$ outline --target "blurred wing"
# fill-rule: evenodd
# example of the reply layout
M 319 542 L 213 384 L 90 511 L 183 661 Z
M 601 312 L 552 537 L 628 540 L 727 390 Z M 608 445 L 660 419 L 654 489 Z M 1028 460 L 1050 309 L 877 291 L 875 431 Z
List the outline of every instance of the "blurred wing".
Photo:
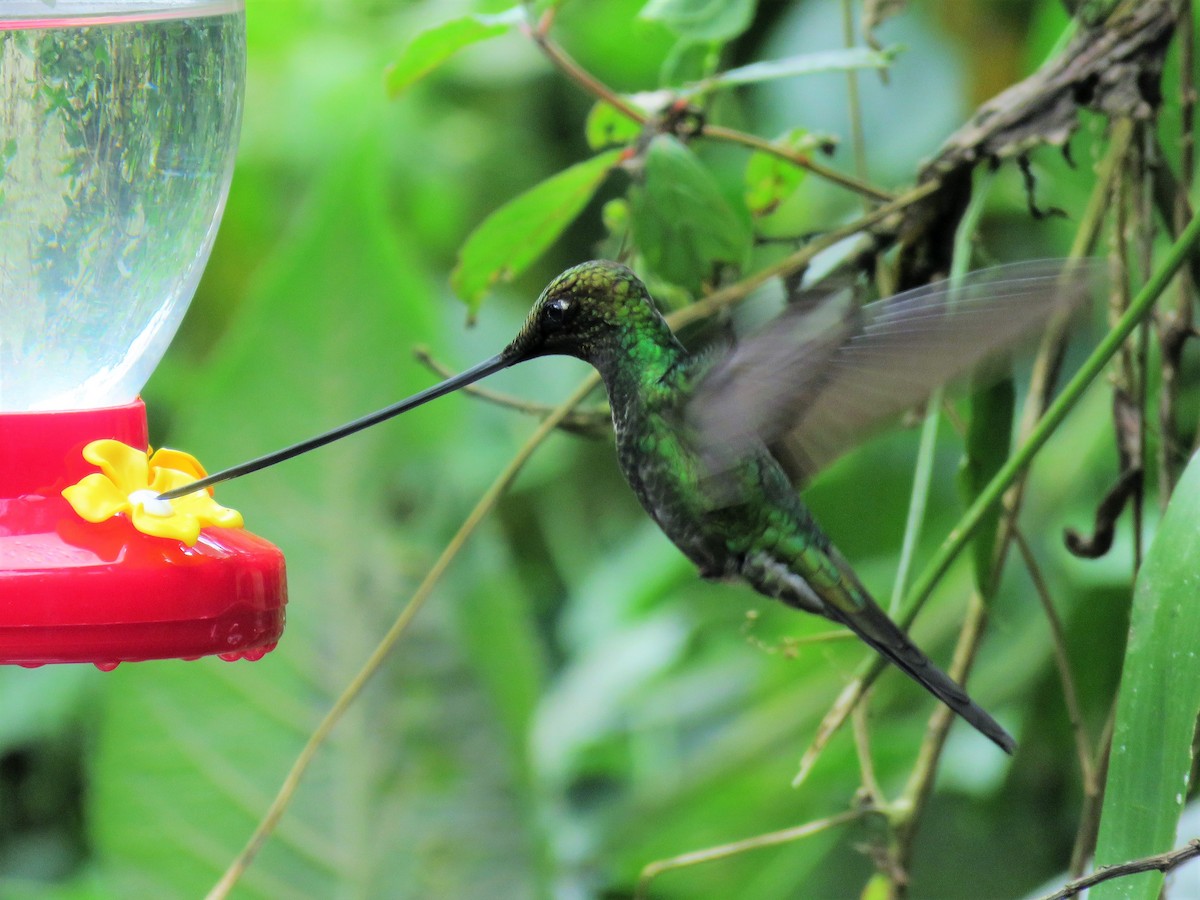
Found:
M 737 344 L 706 369 L 685 403 L 684 417 L 710 475 L 718 475 L 732 467 L 752 447 L 760 446 L 768 423 L 795 420 L 816 401 L 830 377 L 832 359 L 862 327 L 861 310 L 853 305 L 848 291 L 817 304 L 792 305 L 750 338 Z
M 967 274 L 953 286 L 945 280 L 863 306 L 857 320 L 842 314 L 839 328 L 826 324 L 809 333 L 812 314 L 791 318 L 785 313 L 714 366 L 698 383 L 687 406 L 687 420 L 714 470 L 719 471 L 760 442 L 771 446 L 795 482 L 802 482 L 882 424 L 925 399 L 937 387 L 979 368 L 1015 345 L 1038 334 L 1051 319 L 1079 307 L 1103 281 L 1103 262 L 1049 260 L 1010 264 Z

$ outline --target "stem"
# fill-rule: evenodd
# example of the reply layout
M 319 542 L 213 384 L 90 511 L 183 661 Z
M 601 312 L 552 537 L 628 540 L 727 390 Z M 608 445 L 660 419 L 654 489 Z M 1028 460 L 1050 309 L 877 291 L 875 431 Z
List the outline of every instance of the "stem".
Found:
M 1090 743 L 1066 646 L 1065 631 L 1055 609 L 1042 573 L 1031 548 L 1021 532 L 1014 528 L 1013 537 L 1025 563 L 1048 621 L 1055 660 L 1079 760 L 1084 797 L 1094 797 L 1100 790 L 1091 756 Z
M 858 85 L 858 73 L 849 69 L 846 73 L 847 81 L 847 109 L 850 122 L 851 140 L 854 153 L 855 173 L 859 180 L 865 182 L 867 178 L 867 164 L 865 142 L 862 124 L 862 113 Z M 849 49 L 854 46 L 855 36 L 852 5 L 851 0 L 842 0 L 841 4 L 844 47 Z M 864 207 L 869 211 L 869 204 L 864 203 Z
M 1069 870 L 1070 874 L 1077 876 L 1081 875 L 1088 859 L 1094 855 L 1103 803 L 1116 715 L 1116 699 L 1114 695 L 1101 735 L 1094 765 L 1096 792 L 1090 796 L 1085 794 L 1080 816 L 1080 822 L 1072 852 Z
M 574 81 L 584 90 L 613 107 L 623 115 L 640 124 L 645 125 L 649 118 L 640 110 L 631 104 L 581 66 L 555 42 L 549 38 L 544 28 L 526 31 L 542 52 L 565 76 Z
M 894 199 L 894 195 L 857 178 L 817 162 L 807 155 L 795 153 L 789 149 L 753 135 L 721 126 L 705 124 L 699 132 L 708 138 L 735 144 L 775 156 L 824 179 L 870 199 L 886 202 Z
M 722 859 L 751 850 L 779 845 L 808 837 L 837 826 L 860 819 L 875 811 L 870 809 L 857 809 L 801 825 L 764 834 L 740 841 L 720 845 L 652 862 L 642 869 L 634 894 L 635 900 L 647 899 L 650 882 L 656 877 L 666 871 Z
M 910 499 L 901 549 L 888 610 L 889 617 L 895 617 L 901 606 L 923 524 L 931 487 L 942 401 L 944 392 L 939 387 L 929 399 L 921 431 Z
M 862 776 L 863 788 L 872 805 L 878 809 L 886 809 L 888 804 L 876 775 L 870 748 L 870 739 L 866 705 L 860 704 L 854 711 L 852 723 L 856 750 Z

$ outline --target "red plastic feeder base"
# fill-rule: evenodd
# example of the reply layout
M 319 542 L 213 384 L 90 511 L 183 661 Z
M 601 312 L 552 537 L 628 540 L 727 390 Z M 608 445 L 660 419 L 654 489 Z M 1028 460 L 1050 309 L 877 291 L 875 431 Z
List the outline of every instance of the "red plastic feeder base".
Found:
M 80 518 L 61 495 L 62 489 L 97 469 L 82 458 L 83 446 L 96 439 L 111 438 L 143 450 L 148 447 L 145 408 L 139 399 L 125 406 L 90 410 L 0 414 L 0 663 L 34 666 L 48 663 L 89 662 L 107 670 L 120 662 L 217 654 L 226 659 L 257 659 L 274 647 L 283 632 L 287 596 L 284 557 L 274 545 L 241 529 L 205 528 L 194 546 L 142 534 L 122 515 L 96 525 Z

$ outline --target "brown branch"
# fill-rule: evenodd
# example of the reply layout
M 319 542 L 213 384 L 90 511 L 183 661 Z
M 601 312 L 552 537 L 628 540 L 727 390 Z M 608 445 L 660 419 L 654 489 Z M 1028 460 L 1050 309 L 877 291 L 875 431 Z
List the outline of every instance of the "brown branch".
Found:
M 810 155 L 798 153 L 774 143 L 750 134 L 720 126 L 705 124 L 700 128 L 700 134 L 708 138 L 732 143 L 775 156 L 828 181 L 855 192 L 869 199 L 885 202 L 894 199 L 895 195 L 848 174 L 816 162 Z
M 1064 147 L 1079 125 L 1078 110 L 1085 106 L 1115 119 L 1151 119 L 1157 108 L 1161 70 L 1176 15 L 1172 0 L 1138 0 L 1119 4 L 1111 16 L 1094 27 L 1082 27 L 1066 49 L 1033 74 L 980 106 L 975 115 L 947 140 L 932 160 L 922 168 L 917 183 L 935 180 L 945 188 L 908 212 L 901 236 L 900 287 L 925 283 L 932 274 L 949 270 L 948 254 L 954 231 L 971 195 L 971 173 L 977 164 L 1024 157 L 1036 146 Z
M 537 29 L 527 29 L 528 35 L 556 68 L 590 94 L 615 108 L 623 115 L 640 124 L 647 124 L 648 118 L 645 113 L 627 101 L 581 66 L 548 36 L 548 26 L 553 16 L 549 12 Z
M 1185 343 L 1192 333 L 1194 317 L 1193 305 L 1197 283 L 1194 268 L 1180 273 L 1175 307 L 1160 318 L 1159 337 L 1161 349 L 1159 404 L 1160 441 L 1158 454 L 1160 477 L 1160 501 L 1164 510 L 1172 492 L 1183 457 L 1176 413 L 1176 401 L 1179 390 L 1179 375 Z M 1170 225 L 1173 234 L 1185 226 L 1191 210 L 1188 201 L 1192 184 L 1195 155 L 1194 135 L 1196 94 L 1193 71 L 1195 34 L 1192 0 L 1181 0 L 1179 25 L 1181 134 L 1180 139 L 1181 181 L 1173 197 Z M 1156 201 L 1160 171 L 1170 169 L 1159 148 L 1160 165 L 1152 175 Z
M 1192 839 L 1184 847 L 1160 854 L 1105 867 L 1089 875 L 1070 882 L 1058 891 L 1039 898 L 1039 900 L 1066 900 L 1077 895 L 1081 891 L 1108 880 L 1152 871 L 1167 872 L 1200 855 L 1200 839 Z
M 1116 697 L 1114 696 L 1100 737 L 1096 759 L 1093 767 L 1095 780 L 1098 789 L 1094 795 L 1084 795 L 1074 847 L 1072 851 L 1069 873 L 1074 876 L 1081 876 L 1088 859 L 1094 854 L 1105 793 L 1108 768 L 1111 757 L 1112 739 L 1115 727 L 1116 709 Z

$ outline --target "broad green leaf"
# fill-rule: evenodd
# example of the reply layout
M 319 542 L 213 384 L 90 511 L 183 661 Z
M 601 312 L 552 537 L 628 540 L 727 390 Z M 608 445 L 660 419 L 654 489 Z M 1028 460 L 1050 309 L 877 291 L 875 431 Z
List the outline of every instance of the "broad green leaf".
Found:
M 718 264 L 742 265 L 749 250 L 751 235 L 747 224 L 725 199 L 713 175 L 685 145 L 672 136 L 658 135 L 651 143 L 646 153 L 643 182 L 630 192 L 633 231 L 636 244 L 652 271 L 663 279 L 696 292 Z
M 754 0 L 651 0 L 643 8 L 640 14 L 642 18 L 661 22 L 681 37 L 690 41 L 728 41 L 743 33 L 749 26 L 753 18 L 756 4 Z
M 744 177 L 746 188 L 745 196 L 747 205 L 752 215 L 759 216 L 768 215 L 795 191 L 806 175 L 805 170 L 775 155 L 761 151 L 755 151 L 748 159 Z M 807 153 L 828 145 L 830 140 L 827 136 L 813 134 L 802 128 L 796 128 L 788 132 L 774 143 L 796 153 Z
M 438 67 L 459 51 L 471 44 L 505 33 L 513 25 L 524 20 L 524 10 L 520 7 L 515 7 L 505 12 L 493 15 L 468 15 L 441 23 L 417 34 L 404 48 L 397 59 L 389 67 L 386 74 L 386 85 L 390 95 L 396 96 Z
M 585 137 L 590 148 L 599 150 L 616 145 L 628 144 L 637 138 L 643 126 L 623 114 L 610 104 L 602 101 L 594 105 L 589 112 L 585 124 Z
M 1193 457 L 1178 483 L 1136 581 L 1128 639 L 1117 704 L 1116 719 L 1095 860 L 1097 868 L 1172 850 L 1179 818 L 1189 789 L 1193 739 L 1200 710 L 1200 604 L 1197 600 L 1197 562 L 1200 558 L 1200 457 Z M 1163 874 L 1152 872 L 1108 881 L 1091 889 L 1092 900 L 1156 900 L 1163 884 Z
M 508 281 L 520 274 L 548 248 L 585 207 L 624 151 L 617 149 L 603 153 L 560 172 L 510 201 L 492 213 L 472 232 L 459 252 L 458 262 L 451 276 L 454 289 L 474 314 L 488 289 L 499 281 Z
M 691 86 L 693 90 L 730 87 L 819 73 L 887 68 L 892 63 L 901 49 L 893 46 L 879 51 L 861 46 L 843 49 L 819 52 L 776 60 L 757 62 L 725 71 L 697 85 Z
M 676 94 L 685 93 L 691 85 L 701 83 L 706 79 L 715 75 L 720 67 L 722 44 L 704 41 L 691 41 L 681 38 L 669 51 L 663 61 L 660 71 L 659 84 L 666 86 L 680 86 Z M 678 98 L 674 96 L 672 101 Z

